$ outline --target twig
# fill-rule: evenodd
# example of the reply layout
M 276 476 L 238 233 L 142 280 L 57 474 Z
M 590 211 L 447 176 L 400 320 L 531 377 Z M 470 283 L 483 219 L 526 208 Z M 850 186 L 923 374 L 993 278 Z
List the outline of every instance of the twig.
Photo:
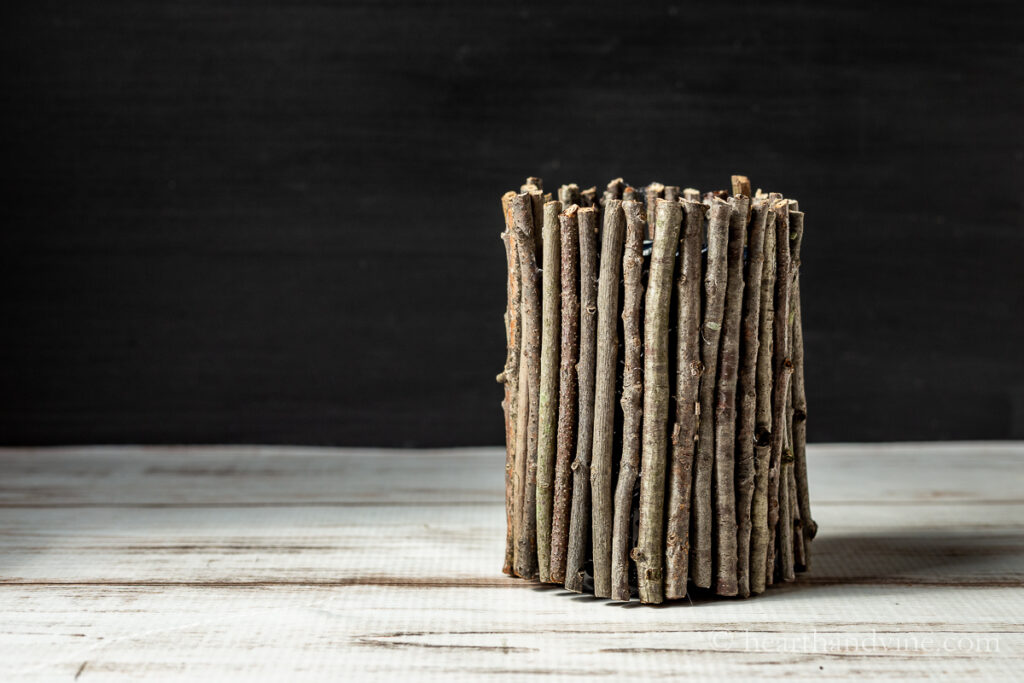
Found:
M 596 202 L 596 186 L 580 191 L 580 203 L 581 207 L 594 207 Z
M 543 180 L 538 177 L 527 177 L 520 189 L 520 193 L 526 193 L 534 191 L 543 191 Z
M 799 504 L 796 499 L 797 487 L 794 467 L 790 466 L 788 469 L 791 498 L 790 502 L 792 513 L 794 558 L 795 571 L 805 571 L 807 567 L 807 546 L 803 534 L 803 527 L 801 515 L 799 509 Z
M 525 455 L 521 464 L 524 484 L 515 565 L 516 574 L 524 578 L 532 578 L 536 572 L 536 468 L 540 372 L 540 298 L 537 285 L 539 271 L 536 264 L 536 251 L 533 237 L 534 229 L 531 194 L 522 192 L 511 199 L 513 221 L 522 278 L 521 303 L 522 343 L 521 342 L 519 417 L 517 428 L 517 452 Z M 524 369 L 526 374 L 525 383 L 522 376 Z
M 647 228 L 648 232 L 645 238 L 653 240 L 656 229 L 656 203 L 658 198 L 664 197 L 665 187 L 662 183 L 653 182 L 645 187 L 645 211 L 648 224 Z
M 693 580 L 698 587 L 710 588 L 712 580 L 712 514 L 711 495 L 714 452 L 714 404 L 718 363 L 718 356 L 727 285 L 727 249 L 731 208 L 725 201 L 715 197 L 710 200 L 711 206 L 708 229 L 707 268 L 705 275 L 705 298 L 704 319 L 701 331 L 704 374 L 700 389 L 699 421 L 693 492 Z
M 505 388 L 504 402 L 506 425 L 506 508 L 507 528 L 505 560 L 503 570 L 506 574 L 514 575 L 515 528 L 517 492 L 521 487 L 515 467 L 519 356 L 521 348 L 519 315 L 521 276 L 515 239 L 513 235 L 513 220 L 511 212 L 511 201 L 516 192 L 508 192 L 501 198 L 506 230 L 500 235 L 505 247 L 508 267 L 507 308 L 505 317 L 507 341 L 507 354 L 502 377 Z
M 766 582 L 772 583 L 771 569 L 775 564 L 774 555 L 776 530 L 779 520 L 779 492 L 781 460 L 785 435 L 785 414 L 787 399 L 793 367 L 790 356 L 788 315 L 792 280 L 789 237 L 788 200 L 781 199 L 775 202 L 776 218 L 775 224 L 777 255 L 777 267 L 774 309 L 777 315 L 773 331 L 774 339 L 773 359 L 774 369 L 774 381 L 772 401 L 771 461 L 769 467 L 768 512 L 768 556 Z
M 535 259 L 538 264 L 542 264 L 543 244 L 543 205 L 550 197 L 542 192 L 537 186 L 533 185 L 533 189 L 527 190 L 530 196 L 534 228 Z M 540 179 L 532 178 L 528 178 L 528 183 L 524 187 L 530 186 L 529 181 L 534 180 L 539 181 Z
M 579 188 L 577 184 L 574 183 L 566 185 L 562 185 L 559 189 L 558 198 L 565 209 L 573 205 L 579 205 L 581 201 L 581 197 Z
M 689 567 L 689 543 L 692 472 L 697 434 L 697 415 L 699 386 L 703 367 L 700 360 L 700 335 L 703 219 L 707 210 L 702 203 L 688 200 L 681 203 L 685 216 L 685 225 L 679 247 L 679 276 L 677 280 L 677 333 L 676 422 L 672 434 L 672 459 L 668 474 L 668 519 L 666 531 L 666 555 L 665 594 L 667 599 L 677 599 L 686 596 Z
M 595 597 L 610 597 L 611 583 L 612 482 L 612 464 L 615 386 L 618 343 L 617 328 L 619 278 L 624 231 L 624 217 L 619 199 L 609 199 L 605 205 L 598 292 L 597 346 L 594 417 L 594 433 L 591 468 L 592 494 L 592 530 Z
M 737 594 L 737 530 L 735 484 L 735 451 L 736 395 L 744 286 L 743 271 L 744 246 L 750 201 L 746 195 L 729 198 L 729 204 L 732 208 L 729 227 L 727 287 L 719 362 L 714 419 L 715 434 L 714 467 L 715 502 L 716 594 L 729 596 Z
M 756 374 L 759 345 L 758 335 L 761 305 L 761 286 L 765 260 L 764 255 L 766 225 L 769 212 L 765 201 L 759 200 L 753 204 L 747 251 L 748 255 L 744 294 L 742 330 L 742 351 L 739 375 L 739 411 L 737 441 L 736 483 L 737 493 L 736 509 L 737 527 L 737 592 L 745 597 L 750 595 L 749 569 L 751 534 L 751 510 L 754 488 L 755 466 L 755 418 L 757 401 Z
M 623 192 L 625 188 L 625 183 L 621 177 L 612 180 L 608 183 L 600 201 L 600 207 L 605 208 L 610 200 L 621 200 L 623 196 Z
M 539 410 L 539 429 L 537 463 L 537 541 L 539 576 L 540 582 L 550 583 L 550 552 L 551 544 L 552 492 L 555 454 L 557 445 L 559 351 L 561 315 L 560 302 L 560 239 L 559 218 L 561 203 L 557 201 L 545 202 L 543 230 L 545 246 L 542 276 L 543 286 L 543 309 Z
M 750 197 L 751 195 L 751 184 L 748 178 L 742 175 L 733 175 L 731 178 L 732 194 Z
M 578 360 L 579 323 L 580 310 L 578 288 L 579 237 L 577 216 L 578 206 L 572 203 L 559 215 L 561 250 L 561 332 L 559 408 L 551 532 L 550 580 L 555 583 L 565 583 L 570 500 L 571 463 L 575 445 L 577 398 L 577 385 L 576 364 Z
M 644 326 L 644 392 L 642 466 L 640 490 L 638 545 L 633 554 L 637 567 L 639 595 L 643 603 L 659 603 L 663 601 L 663 535 L 665 490 L 666 430 L 669 408 L 669 360 L 668 356 L 669 316 L 675 255 L 678 247 L 682 211 L 678 202 L 661 199 L 656 202 L 656 226 L 646 295 Z
M 812 517 L 807 479 L 806 444 L 806 428 L 807 410 L 804 367 L 804 346 L 802 320 L 802 308 L 799 271 L 804 230 L 804 213 L 790 209 L 791 235 L 791 247 L 794 271 L 794 276 L 791 307 L 792 311 L 792 358 L 794 369 L 792 388 L 794 412 L 793 419 L 793 433 L 795 488 L 800 514 L 805 558 L 802 566 L 809 569 L 810 561 L 810 542 L 817 533 L 817 526 Z
M 694 188 L 684 188 L 683 191 L 683 199 L 687 201 L 702 202 L 702 196 L 699 190 Z
M 792 478 L 792 454 L 790 424 L 787 419 L 784 425 L 785 437 L 785 443 L 782 458 L 780 484 L 780 513 L 778 541 L 780 558 L 780 578 L 786 582 L 795 580 L 794 565 L 793 511 L 793 502 L 790 485 Z
M 583 565 L 587 558 L 591 520 L 591 488 L 590 465 L 593 441 L 596 335 L 597 291 L 598 287 L 596 242 L 598 222 L 598 209 L 592 206 L 578 210 L 580 257 L 580 354 L 577 372 L 579 387 L 579 405 L 576 456 L 572 463 L 573 479 L 573 490 L 566 564 L 565 588 L 572 591 L 583 592 Z
M 629 569 L 633 495 L 640 461 L 643 399 L 643 342 L 640 321 L 643 292 L 643 244 L 647 230 L 641 202 L 624 199 L 622 206 L 626 222 L 626 233 L 623 260 L 624 291 L 622 313 L 623 324 L 624 366 L 621 406 L 623 412 L 622 449 L 614 497 L 611 572 L 611 595 L 613 599 L 626 601 L 630 600 Z
M 767 513 L 768 472 L 770 461 L 771 411 L 774 310 L 774 288 L 777 260 L 775 221 L 776 216 L 770 202 L 765 204 L 768 212 L 765 228 L 764 252 L 765 258 L 761 283 L 756 374 L 755 447 L 755 487 L 751 513 L 752 522 L 749 570 L 751 594 L 763 593 L 766 583 L 768 530 Z
M 676 201 L 680 199 L 681 195 L 679 186 L 664 186 L 664 198 L 668 200 Z
M 639 197 L 639 193 L 634 187 L 627 185 L 623 190 L 621 199 L 624 201 L 636 201 Z

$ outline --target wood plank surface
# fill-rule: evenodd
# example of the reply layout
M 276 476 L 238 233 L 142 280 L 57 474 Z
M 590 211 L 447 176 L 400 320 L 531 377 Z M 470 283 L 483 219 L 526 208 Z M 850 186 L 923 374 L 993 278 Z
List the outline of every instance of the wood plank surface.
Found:
M 496 449 L 427 452 L 236 447 L 0 449 L 0 680 L 245 679 L 385 680 L 413 675 L 418 680 L 518 680 L 543 675 L 549 678 L 730 678 L 931 677 L 1008 679 L 1017 676 L 1024 650 L 1024 444 L 960 444 L 812 446 L 809 456 L 814 513 L 820 525 L 811 574 L 750 600 L 695 598 L 657 608 L 617 604 L 504 577 L 500 572 L 503 545 L 502 454 Z

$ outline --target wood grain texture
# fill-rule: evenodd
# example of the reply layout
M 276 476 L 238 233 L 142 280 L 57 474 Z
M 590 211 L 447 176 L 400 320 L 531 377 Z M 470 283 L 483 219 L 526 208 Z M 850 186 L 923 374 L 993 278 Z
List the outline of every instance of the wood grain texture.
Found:
M 476 2 L 310 2 L 12 0 L 4 15 L 5 99 L 0 113 L 9 173 L 0 244 L 0 353 L 0 430 L 4 443 L 260 442 L 362 445 L 499 445 L 498 389 L 490 381 L 503 357 L 501 248 L 494 199 L 528 174 L 544 177 L 549 192 L 572 180 L 602 183 L 613 175 L 716 190 L 736 171 L 796 198 L 817 226 L 804 258 L 804 313 L 814 440 L 1024 438 L 1024 367 L 1016 341 L 1024 338 L 1020 254 L 1024 253 L 1022 84 L 1020 11 L 1009 0 L 925 5 L 908 2 L 877 4 L 846 1 L 824 7 L 807 0 L 740 4 L 735 21 L 705 21 L 722 13 L 720 3 L 622 3 Z M 954 192 L 952 201 L 907 202 L 922 189 Z M 460 190 L 460 219 L 437 196 Z M 626 136 L 637 153 L 625 153 L 609 142 Z M 871 197 L 870 206 L 846 206 L 845 197 Z M 787 38 L 768 39 L 765 27 L 778 27 Z M 569 64 L 571 78 L 550 77 Z M 878 358 L 892 360 L 880 376 Z
M 176 448 L 0 449 L 0 604 L 5 616 L 0 635 L 0 678 L 7 680 L 162 680 L 187 678 L 336 680 L 339 670 L 360 680 L 388 680 L 415 670 L 422 680 L 515 680 L 538 677 L 626 679 L 680 676 L 701 680 L 785 676 L 789 678 L 1014 677 L 1024 652 L 1024 498 L 1024 444 L 810 445 L 809 471 L 820 528 L 813 572 L 750 600 L 719 600 L 699 594 L 659 609 L 642 607 L 620 612 L 614 603 L 503 576 L 497 569 L 505 540 L 501 449 L 426 452 L 235 447 Z

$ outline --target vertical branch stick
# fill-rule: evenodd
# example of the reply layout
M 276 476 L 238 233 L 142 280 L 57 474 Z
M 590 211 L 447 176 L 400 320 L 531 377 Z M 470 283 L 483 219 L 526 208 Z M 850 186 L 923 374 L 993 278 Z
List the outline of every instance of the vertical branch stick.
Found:
M 708 230 L 707 267 L 705 278 L 705 298 L 704 321 L 701 331 L 704 374 L 700 389 L 699 420 L 693 494 L 693 580 L 698 587 L 710 588 L 712 580 L 712 517 L 711 490 L 714 453 L 714 402 L 717 376 L 718 356 L 727 285 L 727 252 L 731 207 L 717 196 L 710 199 L 711 208 Z
M 559 189 L 558 198 L 565 209 L 573 205 L 579 205 L 581 202 L 581 196 L 579 188 L 577 184 L 574 183 L 566 185 L 562 185 Z
M 598 209 L 592 206 L 578 210 L 580 257 L 580 336 L 577 372 L 579 387 L 579 402 L 576 456 L 572 463 L 573 479 L 573 490 L 565 573 L 565 588 L 572 591 L 583 592 L 583 567 L 590 547 L 588 542 L 591 522 L 591 484 L 590 467 L 593 439 L 597 295 L 598 286 L 596 245 Z
M 640 461 L 643 400 L 643 343 L 640 320 L 643 291 L 642 273 L 643 269 L 643 244 L 647 230 L 642 203 L 628 200 L 621 203 L 627 224 L 623 262 L 624 294 L 622 316 L 624 327 L 624 370 L 621 403 L 623 414 L 622 451 L 614 497 L 611 573 L 611 598 L 628 602 L 630 598 L 629 573 L 629 558 L 632 527 L 632 501 Z
M 677 599 L 686 596 L 689 567 L 689 538 L 692 473 L 697 434 L 697 419 L 698 395 L 702 371 L 700 348 L 700 335 L 703 220 L 707 209 L 701 202 L 688 200 L 681 203 L 685 216 L 685 224 L 679 246 L 679 274 L 677 282 L 677 307 L 676 422 L 672 434 L 672 453 L 667 485 L 668 520 L 666 530 L 666 547 L 665 596 L 669 599 Z
M 740 329 L 744 289 L 743 270 L 743 255 L 750 201 L 748 196 L 735 196 L 728 201 L 732 209 L 729 225 L 727 284 L 714 417 L 714 466 L 715 504 L 716 592 L 720 595 L 737 595 L 737 526 L 735 504 L 735 458 L 736 388 L 739 360 Z
M 550 580 L 555 583 L 564 583 L 569 519 L 571 464 L 575 443 L 577 396 L 576 364 L 578 359 L 579 314 L 578 275 L 579 240 L 577 214 L 578 207 L 573 203 L 559 216 L 561 248 L 561 340 L 560 365 L 559 406 L 551 531 Z
M 653 182 L 645 187 L 645 196 L 646 204 L 645 209 L 648 225 L 647 229 L 648 233 L 645 237 L 653 241 L 656 229 L 656 207 L 657 199 L 664 196 L 665 188 L 663 184 L 657 182 Z
M 502 207 L 505 220 L 505 231 L 500 235 L 505 246 L 508 267 L 507 308 L 505 317 L 507 340 L 507 355 L 502 376 L 505 387 L 506 449 L 506 515 L 507 527 L 505 560 L 503 570 L 507 574 L 514 574 L 515 528 L 517 493 L 520 489 L 515 465 L 519 359 L 521 342 L 519 317 L 521 276 L 512 225 L 511 202 L 516 193 L 508 192 L 502 198 Z
M 790 215 L 792 241 L 791 245 L 794 274 L 792 297 L 792 358 L 794 369 L 792 389 L 794 410 L 793 424 L 794 473 L 805 552 L 804 568 L 809 568 L 810 556 L 810 540 L 814 538 L 817 531 L 817 526 L 811 515 L 807 473 L 806 450 L 806 427 L 807 409 L 804 367 L 804 346 L 802 322 L 802 305 L 800 291 L 800 269 L 802 243 L 804 231 L 804 213 L 791 210 Z
M 756 374 L 759 345 L 758 336 L 761 306 L 761 287 L 764 264 L 765 228 L 769 213 L 765 200 L 759 200 L 753 204 L 747 250 L 748 254 L 741 337 L 742 346 L 739 376 L 739 410 L 736 455 L 737 583 L 738 593 L 745 597 L 750 595 L 749 567 L 751 534 L 751 508 L 754 490 L 755 468 L 755 418 L 757 402 Z
M 784 581 L 789 582 L 795 580 L 794 563 L 793 515 L 793 498 L 790 484 L 792 477 L 793 461 L 791 443 L 790 424 L 787 419 L 784 425 L 785 437 L 785 444 L 782 457 L 780 483 L 780 513 L 778 539 L 780 562 L 780 578 Z
M 749 563 L 750 589 L 755 594 L 763 592 L 766 584 L 768 529 L 767 513 L 768 473 L 770 457 L 772 370 L 774 314 L 774 291 L 777 262 L 776 235 L 775 226 L 776 214 L 770 205 L 766 205 L 768 212 L 765 228 L 764 254 L 765 259 L 761 284 L 756 373 L 755 448 L 755 484 L 751 515 L 751 543 Z
M 769 467 L 768 512 L 768 554 L 766 582 L 771 583 L 771 571 L 775 564 L 773 555 L 775 547 L 776 528 L 779 520 L 779 492 L 781 460 L 785 436 L 786 406 L 793 366 L 790 358 L 788 317 L 792 278 L 791 269 L 788 210 L 788 201 L 781 199 L 775 202 L 776 218 L 775 229 L 776 233 L 777 263 L 774 309 L 777 315 L 774 327 L 774 381 L 772 403 L 771 459 Z
M 537 461 L 537 541 L 539 576 L 541 582 L 550 582 L 550 560 L 553 474 L 557 439 L 559 350 L 561 314 L 560 305 L 560 242 L 559 215 L 562 205 L 557 201 L 545 202 L 543 230 L 545 247 L 542 276 L 543 286 L 543 311 L 539 411 L 539 431 Z
M 537 285 L 538 275 L 531 195 L 527 193 L 520 193 L 511 199 L 513 221 L 522 278 L 521 297 L 522 338 L 519 372 L 526 372 L 525 383 L 520 375 L 519 419 L 517 429 L 517 455 L 522 452 L 521 473 L 524 482 L 514 571 L 522 578 L 532 578 L 536 572 L 536 467 L 540 372 L 540 298 Z
M 611 597 L 612 465 L 615 385 L 618 342 L 617 328 L 619 277 L 624 233 L 624 218 L 620 199 L 608 199 L 605 206 L 598 292 L 597 349 L 591 482 L 592 486 L 592 530 L 595 597 Z
M 742 175 L 733 175 L 731 178 L 732 194 L 750 197 L 751 195 L 751 184 L 748 178 Z
M 637 566 L 639 595 L 642 602 L 659 603 L 663 601 L 663 509 L 665 497 L 666 434 L 669 408 L 669 372 L 668 357 L 669 315 L 672 287 L 672 278 L 678 244 L 682 211 L 678 202 L 661 199 L 656 202 L 656 226 L 645 305 L 644 334 L 644 392 L 642 466 L 639 513 L 639 537 L 634 556 Z

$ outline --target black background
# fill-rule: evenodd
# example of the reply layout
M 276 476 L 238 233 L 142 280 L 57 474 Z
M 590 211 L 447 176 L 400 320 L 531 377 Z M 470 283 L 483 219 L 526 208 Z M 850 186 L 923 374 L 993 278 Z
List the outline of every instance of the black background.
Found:
M 1023 282 L 1024 24 L 1014 2 L 699 3 L 694 4 L 417 2 L 62 1 L 4 3 L 3 27 L 4 228 L 0 248 L 0 442 L 9 443 L 136 442 L 250 442 L 358 445 L 456 445 L 501 443 L 500 387 L 493 381 L 504 360 L 504 263 L 499 196 L 533 174 L 558 183 L 602 184 L 613 177 L 717 189 L 735 173 L 799 199 L 807 217 L 803 274 L 811 440 L 1024 438 Z

